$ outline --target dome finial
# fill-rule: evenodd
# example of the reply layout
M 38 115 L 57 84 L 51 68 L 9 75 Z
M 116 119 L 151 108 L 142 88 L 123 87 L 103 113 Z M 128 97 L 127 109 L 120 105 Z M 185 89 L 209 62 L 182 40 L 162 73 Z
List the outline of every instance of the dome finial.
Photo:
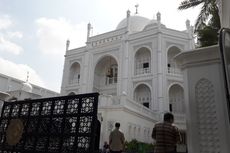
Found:
M 138 14 L 138 10 L 139 4 L 137 4 L 135 5 L 136 9 L 135 15 L 136 14 Z
M 160 22 L 161 20 L 161 13 L 159 11 L 157 14 L 157 21 Z
M 130 17 L 130 10 L 127 10 L 127 18 Z

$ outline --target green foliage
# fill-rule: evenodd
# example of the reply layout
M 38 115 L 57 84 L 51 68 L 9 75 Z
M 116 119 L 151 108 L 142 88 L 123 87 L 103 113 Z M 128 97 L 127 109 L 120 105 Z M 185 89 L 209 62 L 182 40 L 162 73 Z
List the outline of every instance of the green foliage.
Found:
M 216 0 L 183 0 L 177 9 L 182 10 L 198 6 L 198 5 L 202 5 L 201 10 L 198 17 L 196 21 L 195 28 L 195 32 L 197 35 L 198 44 L 201 45 L 198 47 L 203 47 L 217 44 L 218 42 L 218 32 L 221 26 L 220 23 L 219 11 L 217 5 Z
M 140 142 L 135 139 L 134 139 L 129 142 L 126 141 L 125 144 L 125 151 L 128 153 L 149 153 L 153 152 L 154 146 L 155 145 L 151 144 Z
M 214 45 L 218 43 L 218 39 L 217 34 L 218 36 L 218 31 L 214 30 L 211 26 L 205 26 L 203 29 L 199 30 L 197 30 L 197 34 L 198 38 L 197 37 L 199 44 L 200 42 L 200 47 L 202 47 Z
M 203 24 L 203 26 L 197 29 L 199 30 L 195 31 L 197 33 L 197 37 L 199 44 L 200 42 L 200 47 L 202 47 L 214 45 L 218 43 L 218 32 L 221 26 L 220 23 L 219 13 L 218 8 L 214 2 L 213 3 L 210 7 L 210 10 L 209 10 L 211 18 L 210 19 L 207 24 Z

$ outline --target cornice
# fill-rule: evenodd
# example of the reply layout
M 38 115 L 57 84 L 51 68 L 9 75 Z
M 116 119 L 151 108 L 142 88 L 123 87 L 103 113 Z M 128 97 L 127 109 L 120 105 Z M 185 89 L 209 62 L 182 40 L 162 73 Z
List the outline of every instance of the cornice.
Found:
M 206 65 L 210 64 L 219 63 L 220 62 L 220 58 L 219 47 L 218 45 L 213 45 L 215 46 L 211 46 L 197 49 L 183 52 L 175 56 L 174 59 L 176 60 L 177 64 L 181 66 L 183 68 L 195 66 L 200 65 Z

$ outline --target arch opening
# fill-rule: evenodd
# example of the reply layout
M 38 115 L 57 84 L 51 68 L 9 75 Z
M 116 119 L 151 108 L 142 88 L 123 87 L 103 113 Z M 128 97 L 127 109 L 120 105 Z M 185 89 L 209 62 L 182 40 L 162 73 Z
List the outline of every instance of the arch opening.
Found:
M 151 92 L 150 88 L 146 85 L 145 84 L 141 84 L 137 86 L 134 91 L 134 100 L 140 104 L 141 104 L 146 107 L 149 108 L 150 108 L 151 100 Z
M 181 51 L 178 47 L 174 46 L 172 48 L 171 46 L 168 50 L 167 55 L 168 64 L 167 62 L 168 73 L 173 73 L 180 74 L 181 72 L 181 71 L 176 62 L 174 59 L 174 55 L 175 56 L 181 52 Z
M 138 50 L 135 55 L 135 65 L 134 63 L 135 67 L 135 75 L 139 75 L 144 74 L 151 73 L 151 53 L 149 49 L 145 47 L 143 47 L 139 49 Z
M 172 85 L 169 89 L 169 110 L 174 113 L 177 114 L 185 114 L 185 109 L 184 94 L 184 90 L 180 85 L 176 84 Z
M 112 95 L 117 95 L 117 90 L 118 72 L 118 65 L 116 59 L 115 59 L 111 56 L 107 56 L 103 58 L 96 64 L 96 66 L 94 72 L 93 90 L 95 92 Z
M 80 64 L 76 62 L 72 64 L 70 68 L 69 79 L 69 84 L 79 84 L 80 82 Z

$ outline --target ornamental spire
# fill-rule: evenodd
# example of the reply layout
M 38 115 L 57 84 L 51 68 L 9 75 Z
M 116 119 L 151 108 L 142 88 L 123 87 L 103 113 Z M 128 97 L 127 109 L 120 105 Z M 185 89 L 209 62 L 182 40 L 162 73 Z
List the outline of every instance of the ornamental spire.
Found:
M 157 14 L 157 21 L 160 22 L 161 22 L 161 13 L 159 11 Z
M 137 4 L 135 5 L 136 9 L 135 15 L 136 14 L 138 14 L 138 10 L 139 4 Z
M 66 51 L 68 51 L 70 43 L 70 41 L 71 40 L 67 39 L 66 44 Z
M 27 71 L 27 75 L 26 82 L 28 82 L 29 78 L 29 71 Z

